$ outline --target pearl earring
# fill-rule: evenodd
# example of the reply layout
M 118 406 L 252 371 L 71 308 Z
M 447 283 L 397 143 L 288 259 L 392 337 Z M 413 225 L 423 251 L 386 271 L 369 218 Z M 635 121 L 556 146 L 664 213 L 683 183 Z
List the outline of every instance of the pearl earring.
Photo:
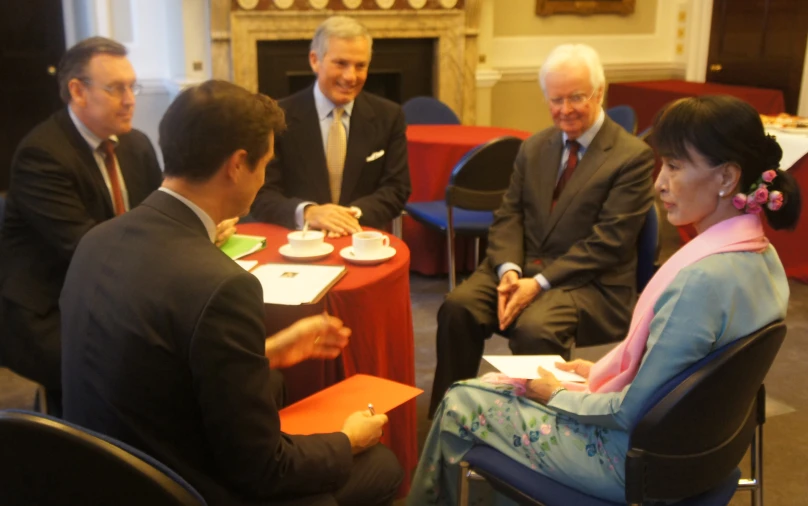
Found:
M 726 194 L 725 193 L 724 190 L 720 190 L 722 191 L 719 191 L 719 196 L 722 197 Z

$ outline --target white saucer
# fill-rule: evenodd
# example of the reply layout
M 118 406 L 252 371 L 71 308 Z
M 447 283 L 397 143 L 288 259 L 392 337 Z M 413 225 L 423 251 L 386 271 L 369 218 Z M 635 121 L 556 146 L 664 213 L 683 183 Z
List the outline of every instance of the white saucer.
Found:
M 340 256 L 348 262 L 360 265 L 373 265 L 382 263 L 390 259 L 396 254 L 396 250 L 392 247 L 386 246 L 380 249 L 378 255 L 371 257 L 364 257 L 362 258 L 355 256 L 352 245 L 340 250 Z
M 290 244 L 285 244 L 278 249 L 279 253 L 286 259 L 298 261 L 314 261 L 327 257 L 334 249 L 334 245 L 329 243 L 322 243 L 322 245 L 315 250 L 304 255 L 301 255 L 294 252 Z

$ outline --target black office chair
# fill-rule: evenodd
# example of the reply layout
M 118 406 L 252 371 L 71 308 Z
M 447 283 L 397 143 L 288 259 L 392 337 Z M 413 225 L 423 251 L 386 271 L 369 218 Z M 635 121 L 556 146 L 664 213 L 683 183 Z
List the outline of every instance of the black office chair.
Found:
M 66 504 L 88 506 L 114 505 L 119 506 L 205 506 L 206 502 L 194 488 L 173 471 L 155 459 L 134 448 L 114 439 L 46 415 L 17 410 L 0 411 L 0 505 L 35 505 L 44 506 Z
M 632 429 L 625 466 L 626 478 L 626 503 L 637 506 L 648 500 L 684 500 L 676 506 L 725 506 L 737 489 L 751 490 L 753 505 L 762 506 L 763 496 L 762 460 L 763 426 L 765 419 L 765 390 L 762 383 L 786 335 L 785 322 L 779 321 L 768 325 L 749 336 L 716 350 L 672 379 L 648 401 L 646 410 Z M 580 506 L 616 506 L 620 504 L 592 497 L 550 479 L 507 457 L 488 446 L 477 446 L 465 454 L 459 486 L 459 505 L 468 505 L 468 481 L 470 477 L 483 477 L 498 491 L 523 505 L 558 506 L 573 504 Z M 748 447 L 751 454 L 751 478 L 738 480 L 741 474 L 737 468 Z
M 406 122 L 409 125 L 421 124 L 454 125 L 460 125 L 460 120 L 451 108 L 436 98 L 424 96 L 419 96 L 406 101 L 402 106 Z
M 637 117 L 636 113 L 632 107 L 627 105 L 620 105 L 611 107 L 604 112 L 614 121 L 620 125 L 631 134 L 635 135 L 637 131 Z
M 498 208 L 509 185 L 515 159 L 523 140 L 506 135 L 471 149 L 455 166 L 446 189 L 445 199 L 441 201 L 421 202 L 409 203 L 405 205 L 406 212 L 417 221 L 427 226 L 446 233 L 449 270 L 449 286 L 451 291 L 456 285 L 454 242 L 455 234 L 475 237 L 475 265 L 479 265 L 480 255 L 480 238 L 486 237 L 493 220 L 493 212 Z

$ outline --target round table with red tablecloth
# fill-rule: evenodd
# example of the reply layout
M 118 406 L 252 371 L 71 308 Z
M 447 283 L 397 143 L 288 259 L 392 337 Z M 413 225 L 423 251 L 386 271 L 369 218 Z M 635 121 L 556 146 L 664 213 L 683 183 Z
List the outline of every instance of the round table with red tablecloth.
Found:
M 459 125 L 409 125 L 407 131 L 410 175 L 412 184 L 412 192 L 409 201 L 414 202 L 441 200 L 445 198 L 445 189 L 449 181 L 453 168 L 468 151 L 481 144 L 502 136 L 514 136 L 524 140 L 530 136 L 529 132 L 505 128 Z M 403 237 L 412 252 L 411 269 L 420 273 L 430 275 L 448 273 L 448 265 L 445 234 L 429 228 L 406 216 L 403 223 Z M 473 241 L 460 239 L 456 245 L 456 264 L 459 270 L 470 270 L 474 268 L 473 259 Z
M 351 245 L 351 236 L 325 240 L 334 245 L 334 251 L 327 257 L 311 264 L 347 266 L 347 272 L 318 303 L 299 306 L 288 306 L 265 304 L 268 334 L 274 333 L 302 317 L 326 311 L 342 320 L 352 331 L 349 344 L 336 361 L 307 361 L 284 371 L 288 393 L 288 401 L 293 402 L 357 373 L 369 374 L 414 386 L 415 382 L 413 325 L 410 297 L 409 275 L 410 253 L 406 243 L 390 235 L 390 246 L 396 250 L 395 256 L 381 264 L 369 266 L 347 263 L 339 254 L 341 249 Z M 416 403 L 412 400 L 388 413 L 389 423 L 382 440 L 397 456 L 405 471 L 405 479 L 400 492 L 408 490 L 411 472 L 417 464 Z M 267 248 L 242 259 L 256 260 L 260 263 L 289 263 L 277 250 L 287 242 L 288 229 L 259 222 L 238 225 L 238 233 L 263 236 L 267 238 Z

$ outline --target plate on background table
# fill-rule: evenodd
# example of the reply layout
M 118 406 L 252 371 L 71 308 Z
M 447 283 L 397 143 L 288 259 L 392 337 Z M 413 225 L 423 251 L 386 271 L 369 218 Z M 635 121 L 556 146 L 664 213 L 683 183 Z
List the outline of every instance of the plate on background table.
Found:
M 292 246 L 289 244 L 285 244 L 278 249 L 279 253 L 288 260 L 306 262 L 319 260 L 328 256 L 334 249 L 333 244 L 327 243 L 323 243 L 317 249 L 304 255 L 299 254 L 294 252 Z
M 340 250 L 340 256 L 348 262 L 360 265 L 376 265 L 385 262 L 391 258 L 396 254 L 396 250 L 390 246 L 386 246 L 380 249 L 378 255 L 371 257 L 357 257 L 351 245 Z

